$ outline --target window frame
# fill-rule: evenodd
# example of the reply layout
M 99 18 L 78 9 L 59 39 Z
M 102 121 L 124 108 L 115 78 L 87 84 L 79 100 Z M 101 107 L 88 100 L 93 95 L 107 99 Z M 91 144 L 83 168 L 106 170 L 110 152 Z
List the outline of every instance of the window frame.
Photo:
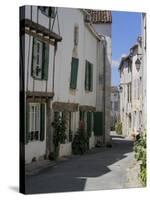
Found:
M 93 90 L 93 64 L 87 60 L 85 62 L 85 91 L 87 91 L 92 92 Z
M 39 142 L 43 142 L 45 140 L 46 124 L 46 104 L 44 103 L 40 103 L 34 102 L 32 103 L 27 103 L 26 112 L 26 137 L 25 141 L 26 145 L 28 143 L 39 141 Z
M 35 37 L 33 37 L 32 50 L 32 55 L 31 72 L 31 76 L 36 80 L 48 80 L 49 63 L 49 44 L 44 42 L 39 39 Z M 40 71 L 40 75 L 36 74 L 37 72 L 36 73 L 37 67 Z M 37 59 L 39 55 L 39 62 L 37 65 Z M 39 53 L 38 51 L 38 45 L 40 45 Z
M 41 116 L 40 109 L 40 103 L 29 103 L 29 124 L 28 131 L 27 129 L 29 136 L 30 134 L 29 139 L 30 137 L 29 141 L 31 142 L 32 141 L 36 141 L 40 140 L 40 120 Z M 38 134 L 38 138 L 36 140 L 35 136 L 35 132 L 39 132 L 36 134 Z M 38 108 L 38 113 L 37 112 L 36 110 L 35 112 L 36 108 Z M 36 122 L 38 125 L 38 127 L 36 127 Z M 38 114 L 38 119 L 37 120 L 37 116 Z M 32 108 L 33 106 L 33 110 L 32 112 Z M 31 135 L 33 132 L 33 136 Z M 33 137 L 33 139 L 30 138 Z

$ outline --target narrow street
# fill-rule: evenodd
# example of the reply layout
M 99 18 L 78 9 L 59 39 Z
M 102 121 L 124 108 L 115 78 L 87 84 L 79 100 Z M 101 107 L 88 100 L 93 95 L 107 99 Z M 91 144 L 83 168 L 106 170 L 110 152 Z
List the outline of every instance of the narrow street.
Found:
M 70 157 L 58 162 L 54 167 L 48 168 L 41 172 L 37 175 L 27 176 L 26 179 L 26 185 L 27 193 L 42 193 L 55 192 L 84 191 L 93 190 L 125 188 L 127 180 L 127 173 L 128 169 L 133 161 L 132 142 L 126 139 L 124 139 L 118 136 L 112 136 L 112 140 L 113 144 L 112 148 L 107 148 L 103 147 L 94 149 L 88 153 L 81 155 L 74 155 Z

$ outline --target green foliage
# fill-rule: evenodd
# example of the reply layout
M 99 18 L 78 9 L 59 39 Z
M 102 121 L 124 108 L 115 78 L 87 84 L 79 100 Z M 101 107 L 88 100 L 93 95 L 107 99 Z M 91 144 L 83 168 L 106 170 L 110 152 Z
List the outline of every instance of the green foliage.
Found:
M 140 162 L 140 172 L 139 176 L 141 181 L 144 186 L 146 186 L 146 179 L 147 175 L 146 171 L 147 173 L 146 166 L 146 132 L 145 130 L 142 134 L 141 132 L 140 138 L 136 141 L 134 145 L 135 157 L 137 160 L 138 161 Z
M 55 117 L 53 124 L 54 130 L 55 128 L 54 134 L 53 141 L 56 147 L 58 147 L 58 146 L 61 142 L 62 144 L 65 143 L 66 137 L 66 132 L 65 134 L 66 130 L 66 121 L 65 117 L 62 117 L 59 116 Z
M 88 137 L 86 136 L 85 131 L 84 129 L 79 128 L 75 136 L 74 137 L 72 144 L 72 150 L 74 154 L 82 154 L 88 150 Z
M 115 126 L 115 130 L 118 135 L 122 135 L 122 123 L 123 122 L 120 121 L 116 122 Z

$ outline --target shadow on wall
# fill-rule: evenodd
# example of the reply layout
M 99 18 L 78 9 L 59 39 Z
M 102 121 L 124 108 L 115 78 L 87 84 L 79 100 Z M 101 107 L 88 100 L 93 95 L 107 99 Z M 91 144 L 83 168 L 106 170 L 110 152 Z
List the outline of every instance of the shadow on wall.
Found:
M 67 161 L 58 162 L 56 166 L 52 168 L 47 169 L 39 174 L 34 176 L 26 176 L 26 193 L 30 194 L 39 193 L 47 193 L 64 192 L 79 191 L 83 191 L 86 183 L 87 178 L 93 178 L 101 176 L 110 172 L 109 166 L 118 161 L 126 158 L 126 154 L 133 151 L 133 142 L 126 140 L 113 139 L 113 148 L 96 148 L 86 154 L 82 155 L 78 155 L 70 157 Z

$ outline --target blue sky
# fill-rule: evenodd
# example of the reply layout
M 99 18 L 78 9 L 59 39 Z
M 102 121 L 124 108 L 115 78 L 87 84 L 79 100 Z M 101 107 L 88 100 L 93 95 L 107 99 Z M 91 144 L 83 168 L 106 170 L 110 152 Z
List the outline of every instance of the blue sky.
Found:
M 119 77 L 118 66 L 120 62 L 121 57 L 128 54 L 129 53 L 129 49 L 137 42 L 137 38 L 141 33 L 141 13 L 131 12 L 127 12 L 113 11 L 112 14 L 112 85 L 119 85 Z

